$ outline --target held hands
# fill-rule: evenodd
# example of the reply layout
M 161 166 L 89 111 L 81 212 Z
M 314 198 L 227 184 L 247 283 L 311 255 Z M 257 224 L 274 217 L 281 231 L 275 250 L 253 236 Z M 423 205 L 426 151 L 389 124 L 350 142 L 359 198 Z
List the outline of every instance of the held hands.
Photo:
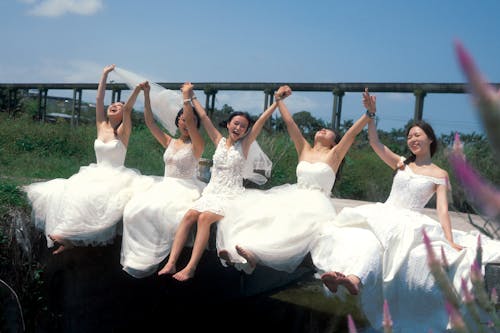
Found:
M 147 81 L 145 81 L 139 84 L 139 85 L 144 92 L 145 93 L 149 93 L 150 91 L 150 87 L 151 89 L 149 82 Z
M 279 89 L 274 94 L 276 101 L 278 101 L 287 97 L 291 95 L 292 93 L 292 91 L 290 87 L 286 85 L 279 87 Z
M 365 88 L 365 90 L 363 93 L 363 104 L 366 109 L 371 113 L 375 113 L 376 111 L 376 96 L 369 95 L 368 88 Z

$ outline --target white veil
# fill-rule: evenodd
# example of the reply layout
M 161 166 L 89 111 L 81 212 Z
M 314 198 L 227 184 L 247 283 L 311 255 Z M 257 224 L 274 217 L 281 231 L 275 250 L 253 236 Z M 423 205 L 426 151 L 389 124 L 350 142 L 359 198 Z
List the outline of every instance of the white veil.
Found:
M 243 173 L 243 178 L 251 181 L 259 185 L 262 185 L 266 183 L 271 174 L 272 166 L 272 161 L 268 157 L 263 151 L 257 141 L 254 141 L 250 146 L 246 162 L 245 163 Z M 261 174 L 254 171 L 260 171 L 264 172 L 264 175 Z
M 119 67 L 115 67 L 114 72 L 130 89 L 134 89 L 136 85 L 148 80 L 151 87 L 150 96 L 152 112 L 156 120 L 160 122 L 165 129 L 172 135 L 176 135 L 177 128 L 175 124 L 175 119 L 179 110 L 182 108 L 182 96 L 180 92 L 167 89 L 139 75 Z M 140 94 L 137 99 L 143 99 Z

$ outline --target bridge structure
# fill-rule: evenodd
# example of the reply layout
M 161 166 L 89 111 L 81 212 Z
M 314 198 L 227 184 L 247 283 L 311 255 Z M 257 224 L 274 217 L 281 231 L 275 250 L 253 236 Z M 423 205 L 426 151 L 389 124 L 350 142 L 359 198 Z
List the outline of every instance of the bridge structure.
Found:
M 366 87 L 372 92 L 391 93 L 411 93 L 415 96 L 414 119 L 421 120 L 424 112 L 424 100 L 427 94 L 460 94 L 467 93 L 467 85 L 463 83 L 354 83 L 286 83 L 276 82 L 262 83 L 228 82 L 195 82 L 196 90 L 202 90 L 205 94 L 205 109 L 213 112 L 215 105 L 215 96 L 220 91 L 260 91 L 264 92 L 263 110 L 274 102 L 274 93 L 281 85 L 288 84 L 293 91 L 312 92 L 332 92 L 332 104 L 331 123 L 334 128 L 339 128 L 341 122 L 342 106 L 342 100 L 345 93 L 363 92 Z M 99 84 L 93 83 L 0 83 L 0 90 L 3 94 L 9 111 L 18 104 L 19 92 L 38 90 L 38 120 L 45 121 L 46 117 L 48 90 L 73 90 L 71 117 L 71 125 L 78 125 L 82 103 L 82 90 L 97 90 Z M 107 85 L 106 89 L 112 91 L 112 102 L 120 100 L 122 91 L 131 89 L 125 84 L 112 82 Z M 179 82 L 157 83 L 166 89 L 177 90 L 183 83 Z M 499 88 L 500 84 L 493 84 Z

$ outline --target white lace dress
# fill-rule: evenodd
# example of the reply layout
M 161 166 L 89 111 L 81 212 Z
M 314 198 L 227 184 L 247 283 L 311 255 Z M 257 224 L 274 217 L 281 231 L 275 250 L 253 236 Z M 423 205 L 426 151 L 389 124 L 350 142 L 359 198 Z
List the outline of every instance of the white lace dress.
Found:
M 126 154 L 126 148 L 121 141 L 116 139 L 105 143 L 96 138 L 94 145 L 97 163 L 81 167 L 78 173 L 67 179 L 56 179 L 44 182 L 34 183 L 24 187 L 32 207 L 32 213 L 37 227 L 43 230 L 47 237 L 47 244 L 50 248 L 54 244 L 48 235 L 59 235 L 73 242 L 77 245 L 102 245 L 111 242 L 117 233 L 117 224 L 121 219 L 125 205 L 130 199 L 134 193 L 145 190 L 152 184 L 152 180 L 136 171 L 123 166 Z
M 123 224 L 123 233 L 121 253 L 121 264 L 127 273 L 137 278 L 149 276 L 155 272 L 160 262 L 168 256 L 177 228 L 185 213 L 199 197 L 205 184 L 197 179 L 198 161 L 193 153 L 192 144 L 186 145 L 177 150 L 175 146 L 175 140 L 171 140 L 163 156 L 165 167 L 164 177 L 157 177 L 154 185 L 148 190 L 134 196 L 127 204 L 124 211 Z
M 223 216 L 226 214 L 227 209 L 231 207 L 234 199 L 245 192 L 243 185 L 243 172 L 245 164 L 245 159 L 242 149 L 241 142 L 237 142 L 228 148 L 226 146 L 226 138 L 222 137 L 219 142 L 213 156 L 213 165 L 211 169 L 211 177 L 209 183 L 204 189 L 200 198 L 195 202 L 191 208 L 200 212 L 208 211 Z
M 319 231 L 321 225 L 335 216 L 335 209 L 331 201 L 330 193 L 335 181 L 335 174 L 328 164 L 321 162 L 312 163 L 301 160 L 296 167 L 297 184 L 278 186 L 266 191 L 256 190 L 249 190 L 235 202 L 234 206 L 220 222 L 218 226 L 217 237 L 217 246 L 218 250 L 226 249 L 236 263 L 235 267 L 250 273 L 251 271 L 245 259 L 238 255 L 235 249 L 236 244 L 252 252 L 259 260 L 260 264 L 265 265 L 277 270 L 291 272 L 295 270 L 309 251 L 311 242 Z
M 459 252 L 453 249 L 446 240 L 440 223 L 417 211 L 425 206 L 434 193 L 437 184 L 445 184 L 447 180 L 416 174 L 407 165 L 404 170 L 398 170 L 395 176 L 389 197 L 385 203 L 378 203 L 343 209 L 328 227 L 322 231 L 311 252 L 313 261 L 320 273 L 327 271 L 338 271 L 359 276 L 363 284 L 361 296 L 362 307 L 372 326 L 377 329 L 381 329 L 384 298 L 388 301 L 394 323 L 394 332 L 426 332 L 430 329 L 437 332 L 446 329 L 448 319 L 441 291 L 436 285 L 427 265 L 427 254 L 423 242 L 422 231 L 424 227 L 439 258 L 442 246 L 451 267 L 449 275 L 456 288 L 460 290 L 461 277 L 468 279 L 470 268 L 475 258 L 478 232 L 465 232 L 453 230 L 454 241 L 467 248 Z M 500 260 L 500 242 L 481 236 L 483 247 L 483 263 Z

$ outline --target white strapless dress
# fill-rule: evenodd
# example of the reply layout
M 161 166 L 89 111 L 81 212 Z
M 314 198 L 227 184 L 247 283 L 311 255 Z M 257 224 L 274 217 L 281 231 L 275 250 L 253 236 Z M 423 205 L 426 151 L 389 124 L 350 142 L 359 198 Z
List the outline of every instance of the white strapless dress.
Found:
M 436 332 L 444 330 L 448 323 L 443 297 L 427 265 L 427 253 L 423 242 L 422 229 L 425 229 L 430 238 L 432 246 L 439 259 L 442 246 L 450 266 L 449 276 L 455 287 L 460 290 L 461 277 L 469 280 L 470 268 L 475 259 L 478 232 L 465 232 L 453 229 L 454 241 L 466 248 L 459 252 L 452 248 L 446 240 L 440 223 L 417 211 L 425 206 L 434 193 L 436 184 L 446 184 L 446 180 L 415 174 L 408 165 L 404 170 L 398 170 L 395 176 L 389 197 L 385 203 L 368 204 L 352 208 L 344 208 L 332 222 L 324 228 L 314 245 L 311 252 L 313 261 L 319 272 L 336 271 L 359 276 L 363 284 L 361 299 L 363 309 L 372 326 L 377 329 L 382 329 L 383 301 L 387 299 L 394 323 L 394 332 L 425 332 L 431 329 Z M 500 242 L 481 235 L 483 250 L 483 263 L 500 261 Z
M 112 241 L 117 231 L 117 223 L 121 220 L 124 207 L 134 193 L 145 190 L 152 184 L 152 180 L 136 171 L 123 166 L 126 154 L 126 148 L 121 141 L 116 139 L 105 143 L 96 138 L 94 145 L 97 163 L 81 167 L 78 173 L 67 179 L 56 179 L 44 182 L 34 183 L 24 187 L 32 207 L 32 213 L 37 227 L 44 230 L 49 248 L 54 244 L 48 236 L 52 234 L 61 236 L 73 242 L 77 245 L 103 245 Z
M 179 224 L 187 210 L 191 207 L 194 201 L 199 198 L 205 184 L 197 179 L 198 167 L 198 161 L 193 153 L 192 145 L 185 145 L 177 151 L 172 139 L 163 156 L 165 164 L 165 172 L 164 177 L 157 177 L 154 185 L 148 190 L 134 196 L 127 204 L 124 211 L 123 224 L 123 233 L 121 253 L 121 264 L 127 273 L 138 278 L 149 276 L 155 272 L 160 262 L 166 258 L 170 252 L 172 243 Z
M 319 231 L 321 225 L 335 216 L 335 210 L 330 197 L 330 193 L 335 181 L 335 174 L 328 164 L 320 162 L 312 163 L 302 161 L 297 164 L 297 184 L 278 186 L 266 191 L 258 190 L 248 190 L 236 200 L 223 219 L 218 223 L 217 238 L 217 246 L 218 250 L 226 249 L 236 263 L 236 267 L 250 273 L 246 260 L 237 254 L 234 246 L 238 245 L 253 252 L 262 264 L 278 270 L 290 272 L 294 271 L 309 251 L 311 242 Z

